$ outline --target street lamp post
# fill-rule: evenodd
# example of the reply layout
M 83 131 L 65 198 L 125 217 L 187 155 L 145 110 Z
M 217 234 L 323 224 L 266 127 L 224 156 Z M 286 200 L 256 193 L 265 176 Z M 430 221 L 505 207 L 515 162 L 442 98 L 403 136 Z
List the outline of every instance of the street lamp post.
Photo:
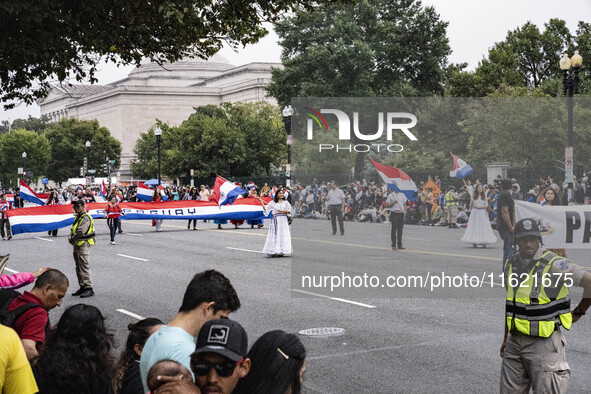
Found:
M 563 93 L 567 98 L 568 125 L 567 128 L 567 141 L 565 149 L 565 180 L 568 184 L 568 201 L 573 197 L 573 171 L 574 167 L 573 152 L 573 134 L 574 130 L 573 109 L 573 98 L 574 94 L 578 93 L 579 85 L 579 71 L 583 60 L 578 51 L 576 51 L 570 60 L 565 52 L 560 60 L 560 67 L 563 73 Z M 572 66 L 573 72 L 569 72 Z
M 291 146 L 293 141 L 291 131 L 292 131 L 291 126 L 292 116 L 294 112 L 293 108 L 289 105 L 284 108 L 282 112 L 287 137 L 286 141 L 287 147 L 287 155 L 286 178 L 286 187 L 290 188 L 291 184 Z
M 161 128 L 157 127 L 154 131 L 154 133 L 156 136 L 157 147 L 158 161 L 158 186 L 160 186 L 161 182 L 161 138 L 162 132 Z
M 89 153 L 91 145 L 91 143 L 90 141 L 86 141 L 85 145 L 86 147 L 86 159 L 85 168 L 86 186 L 90 186 L 91 181 L 90 183 L 89 166 L 90 168 L 89 161 Z
M 22 179 L 25 179 L 26 173 L 26 162 L 27 154 L 28 153 L 24 152 L 22 153 L 23 167 Z M 28 184 L 28 180 L 27 178 L 27 182 Z

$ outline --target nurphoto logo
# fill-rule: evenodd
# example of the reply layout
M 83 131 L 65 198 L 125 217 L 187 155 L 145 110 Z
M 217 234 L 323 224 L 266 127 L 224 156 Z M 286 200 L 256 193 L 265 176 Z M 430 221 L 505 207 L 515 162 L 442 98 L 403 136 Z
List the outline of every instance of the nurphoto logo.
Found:
M 351 130 L 357 139 L 363 141 L 376 141 L 382 139 L 385 131 L 385 137 L 387 141 L 391 141 L 394 133 L 402 132 L 408 138 L 412 141 L 417 141 L 416 136 L 409 130 L 417 124 L 417 119 L 415 115 L 405 112 L 377 112 L 377 131 L 373 132 L 369 132 L 366 130 L 360 130 L 359 123 L 359 112 L 353 112 L 353 121 L 352 123 L 348 114 L 343 111 L 338 109 L 321 109 L 318 111 L 308 107 L 304 107 L 306 114 L 310 117 L 307 121 L 307 140 L 313 140 L 314 134 L 314 125 L 316 124 L 321 131 L 328 132 L 329 128 L 326 119 L 322 114 L 328 114 L 336 116 L 338 123 L 338 136 L 340 141 L 350 141 L 352 137 Z M 338 145 L 324 143 L 319 145 L 319 152 L 330 150 L 353 152 L 369 152 L 373 146 L 379 152 L 383 150 L 393 153 L 401 152 L 404 147 L 400 144 L 385 144 L 383 143 Z

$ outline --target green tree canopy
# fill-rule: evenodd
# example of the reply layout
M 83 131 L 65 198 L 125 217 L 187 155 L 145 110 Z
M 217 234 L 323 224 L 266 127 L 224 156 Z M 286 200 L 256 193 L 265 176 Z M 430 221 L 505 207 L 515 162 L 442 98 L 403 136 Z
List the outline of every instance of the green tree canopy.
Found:
M 268 32 L 262 22 L 272 21 L 295 7 L 309 7 L 328 0 L 295 0 L 244 2 L 240 1 L 186 0 L 117 0 L 111 1 L 95 0 L 79 1 L 59 0 L 47 1 L 43 0 L 34 2 L 10 1 L 0 1 L 0 100 L 5 103 L 5 109 L 14 106 L 14 99 L 30 103 L 45 95 L 52 80 L 62 82 L 70 80 L 96 82 L 95 74 L 101 59 L 118 64 L 134 64 L 139 66 L 142 59 L 148 58 L 159 63 L 172 62 L 185 57 L 196 57 L 207 58 L 219 50 L 224 42 L 235 48 L 256 42 Z
M 30 116 L 26 119 L 15 119 L 12 124 L 11 129 L 24 129 L 34 131 L 38 133 L 41 133 L 48 127 L 50 120 L 48 116 L 42 116 L 41 118 L 37 118 Z
M 447 23 L 440 20 L 433 7 L 423 7 L 420 1 L 410 0 L 363 0 L 346 6 L 327 5 L 311 12 L 306 10 L 296 12 L 295 16 L 288 16 L 278 23 L 276 29 L 282 48 L 282 62 L 285 68 L 274 70 L 268 90 L 282 105 L 288 105 L 292 97 L 344 97 L 367 96 L 420 96 L 442 93 L 443 71 L 450 49 L 446 35 Z
M 270 164 L 280 165 L 286 154 L 284 129 L 278 108 L 264 102 L 252 103 L 223 104 L 218 107 L 210 105 L 196 108 L 195 112 L 177 128 L 158 123 L 163 132 L 161 139 L 161 174 L 171 177 L 188 178 L 190 169 L 194 169 L 196 178 L 213 176 L 217 173 L 224 176 L 269 175 Z M 142 133 L 134 149 L 137 159 L 132 162 L 131 167 L 133 176 L 146 179 L 156 177 L 157 173 L 157 147 L 154 132 L 152 128 L 146 133 Z
M 51 154 L 50 144 L 46 137 L 42 135 L 38 135 L 35 131 L 31 131 L 22 129 L 18 129 L 11 132 L 0 135 L 0 180 L 4 187 L 18 185 L 18 180 L 21 176 L 18 173 L 18 168 L 23 166 L 24 163 L 22 155 L 25 151 L 27 155 L 26 160 L 26 168 L 34 171 L 35 178 L 46 174 L 47 167 Z
M 458 97 L 481 97 L 493 94 L 504 85 L 515 87 L 524 87 L 531 90 L 540 89 L 545 93 L 552 96 L 560 95 L 562 91 L 562 72 L 559 66 L 559 60 L 565 52 L 572 56 L 575 50 L 579 50 L 584 59 L 580 74 L 581 78 L 581 92 L 585 93 L 591 91 L 588 80 L 591 73 L 588 68 L 591 64 L 591 24 L 583 22 L 579 22 L 577 31 L 573 35 L 568 29 L 565 21 L 558 19 L 550 19 L 544 26 L 543 32 L 531 22 L 508 32 L 505 40 L 497 43 L 489 50 L 488 57 L 482 60 L 474 72 L 463 71 L 465 64 L 449 69 L 446 80 L 446 94 Z
M 47 173 L 50 178 L 61 183 L 69 178 L 80 176 L 80 169 L 83 165 L 86 154 L 86 141 L 91 141 L 91 146 L 89 152 L 89 168 L 97 171 L 95 175 L 107 175 L 102 170 L 102 166 L 108 157 L 116 160 L 115 167 L 120 166 L 121 145 L 119 141 L 110 135 L 109 131 L 104 127 L 100 127 L 97 121 L 84 121 L 73 119 L 64 119 L 57 123 L 53 123 L 46 129 L 45 136 L 51 145 L 51 158 L 49 162 Z

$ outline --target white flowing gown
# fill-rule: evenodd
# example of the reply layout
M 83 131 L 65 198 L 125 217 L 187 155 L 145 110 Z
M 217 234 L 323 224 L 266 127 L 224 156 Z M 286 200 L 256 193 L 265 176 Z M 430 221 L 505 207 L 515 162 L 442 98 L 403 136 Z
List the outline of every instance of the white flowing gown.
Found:
M 288 255 L 292 253 L 291 236 L 287 216 L 288 215 L 279 213 L 279 210 L 288 211 L 292 212 L 290 202 L 286 201 L 276 203 L 272 201 L 265 206 L 265 215 L 271 212 L 273 216 L 272 217 L 263 251 L 267 256 L 276 255 Z
M 493 232 L 486 209 L 479 209 L 480 206 L 484 208 L 488 207 L 487 201 L 478 198 L 474 203 L 465 233 L 461 240 L 463 242 L 471 244 L 482 245 L 496 243 L 497 239 Z

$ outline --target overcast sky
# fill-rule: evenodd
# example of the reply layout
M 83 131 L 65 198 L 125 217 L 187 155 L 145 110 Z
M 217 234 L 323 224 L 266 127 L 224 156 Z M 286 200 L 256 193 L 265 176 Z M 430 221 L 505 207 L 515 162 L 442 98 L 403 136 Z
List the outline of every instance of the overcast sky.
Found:
M 489 48 L 497 42 L 504 40 L 508 31 L 531 21 L 543 29 L 543 24 L 551 18 L 564 19 L 574 35 L 578 21 L 585 15 L 591 15 L 591 2 L 587 0 L 572 0 L 561 2 L 554 0 L 443 0 L 423 0 L 424 5 L 433 5 L 443 20 L 449 22 L 447 33 L 452 51 L 449 61 L 455 63 L 467 62 L 470 70 L 474 69 L 482 58 L 487 55 Z M 272 32 L 257 44 L 249 46 L 237 53 L 227 48 L 220 52 L 231 64 L 240 65 L 256 61 L 271 62 L 279 62 L 281 49 L 277 44 L 277 36 Z M 132 66 L 118 68 L 113 65 L 105 65 L 98 74 L 99 84 L 110 83 L 126 77 L 133 68 Z M 36 117 L 40 116 L 39 107 L 35 105 L 29 106 L 22 105 L 11 111 L 0 110 L 0 121 L 26 118 L 30 115 Z

